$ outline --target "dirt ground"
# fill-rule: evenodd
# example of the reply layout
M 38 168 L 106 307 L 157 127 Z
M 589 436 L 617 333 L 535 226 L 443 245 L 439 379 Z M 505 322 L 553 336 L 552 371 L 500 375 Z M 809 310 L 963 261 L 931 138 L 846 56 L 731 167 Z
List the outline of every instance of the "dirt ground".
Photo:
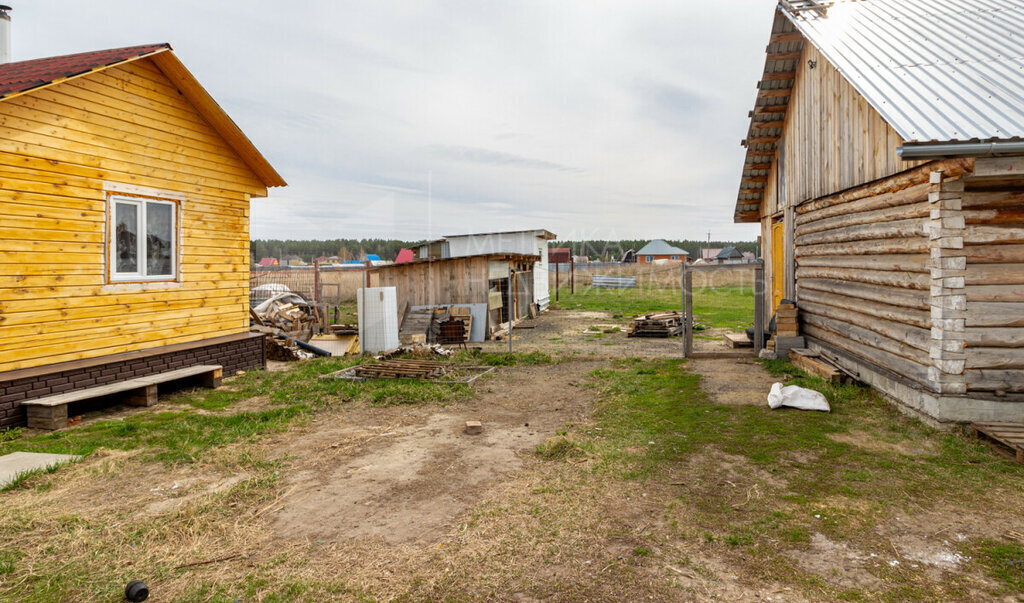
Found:
M 302 431 L 276 438 L 268 444 L 275 453 L 287 458 L 287 495 L 280 500 L 280 509 L 268 514 L 275 532 L 282 538 L 334 542 L 363 537 L 382 540 L 390 544 L 411 542 L 434 543 L 452 527 L 459 514 L 477 502 L 480 492 L 522 466 L 535 447 L 568 423 L 585 421 L 591 409 L 592 393 L 576 384 L 603 362 L 576 362 L 504 370 L 502 375 L 486 384 L 475 398 L 450 409 L 426 407 L 345 408 Z M 466 435 L 464 422 L 472 420 L 483 423 L 483 434 Z
M 627 336 L 630 318 L 614 318 L 610 313 L 581 310 L 559 310 L 546 312 L 540 319 L 524 321 L 525 328 L 514 329 L 513 351 L 520 352 L 538 351 L 572 357 L 600 356 L 605 357 L 680 358 L 682 353 L 682 337 L 656 338 L 632 338 Z M 711 328 L 694 334 L 694 349 L 700 351 L 725 350 L 729 349 L 720 338 L 728 329 Z M 489 351 L 502 352 L 508 349 L 508 341 L 488 341 L 478 345 Z
M 677 523 L 697 513 L 701 488 L 732 494 L 735 508 L 787 494 L 788 477 L 711 446 L 641 482 L 607 477 L 590 454 L 557 464 L 538 457 L 537 447 L 570 428 L 592 435 L 601 400 L 587 382 L 590 375 L 621 358 L 674 358 L 679 356 L 679 339 L 631 339 L 611 328 L 626 323 L 598 312 L 550 311 L 517 333 L 514 350 L 550 352 L 560 363 L 502 368 L 476 385 L 471 399 L 454 403 L 378 407 L 355 403 L 330 406 L 296 428 L 232 446 L 221 455 L 249 454 L 274 467 L 275 485 L 259 506 L 244 508 L 224 498 L 216 529 L 199 529 L 200 520 L 189 519 L 173 555 L 182 561 L 222 556 L 224 560 L 153 578 L 153 600 L 218 600 L 220 590 L 249 580 L 248 600 L 259 600 L 278 583 L 296 584 L 285 599 L 306 600 L 305 592 L 336 599 L 609 600 L 824 600 L 822 589 L 794 582 L 784 571 L 740 569 L 750 561 L 708 536 L 692 533 Z M 0 494 L 13 517 L 46 509 L 107 525 L 114 535 L 145 518 L 177 523 L 189 508 L 226 496 L 252 477 L 225 460 L 170 467 L 154 462 L 138 462 L 132 452 L 101 451 L 48 477 L 48 488 Z M 812 531 L 806 544 L 785 553 L 795 567 L 818 577 L 827 587 L 872 592 L 882 588 L 879 569 L 924 568 L 939 582 L 969 563 L 955 546 L 963 540 L 1024 532 L 1018 503 L 1024 503 L 1023 491 L 1011 491 L 1008 508 L 981 516 L 938 510 L 879 520 L 871 529 L 891 545 L 891 552 L 862 549 L 859 542 L 831 539 L 824 528 Z M 754 360 L 690 360 L 686 369 L 700 375 L 700 388 L 718 405 L 762 405 L 774 379 Z M 883 441 L 865 430 L 834 435 L 834 440 L 873 451 L 911 455 L 935 454 L 934 445 Z M 957 598 L 982 598 L 994 588 L 990 578 L 970 574 L 976 585 Z M 794 466 L 820 462 L 816 450 L 794 450 L 789 458 Z M 228 409 L 227 413 L 266 407 L 268 399 L 258 396 Z M 87 422 L 141 411 L 114 409 L 89 417 Z M 484 433 L 469 436 L 463 429 L 467 420 L 482 421 Z M 169 552 L 139 553 L 138 566 Z M 33 538 L 42 540 L 57 532 L 42 528 Z M 486 350 L 504 351 L 504 342 L 483 345 Z

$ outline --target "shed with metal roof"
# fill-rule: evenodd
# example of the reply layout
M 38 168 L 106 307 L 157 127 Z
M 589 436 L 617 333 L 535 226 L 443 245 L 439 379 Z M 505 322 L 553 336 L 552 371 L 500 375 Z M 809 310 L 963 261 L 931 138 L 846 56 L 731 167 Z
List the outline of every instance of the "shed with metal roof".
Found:
M 743 144 L 747 149 L 734 214 L 736 222 L 760 222 L 773 309 L 782 298 L 798 300 L 802 333 L 811 347 L 826 351 L 906 407 L 938 421 L 999 420 L 1024 421 L 1024 205 L 1024 35 L 1024 0 L 964 0 L 958 3 L 917 0 L 781 0 L 774 15 L 761 77 Z

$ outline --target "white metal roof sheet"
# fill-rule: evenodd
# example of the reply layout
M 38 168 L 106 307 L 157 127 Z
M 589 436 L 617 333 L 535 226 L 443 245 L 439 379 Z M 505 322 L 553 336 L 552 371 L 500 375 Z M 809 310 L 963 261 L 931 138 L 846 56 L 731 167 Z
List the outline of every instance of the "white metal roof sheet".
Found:
M 907 142 L 984 141 L 1024 138 L 1024 0 L 840 0 L 831 3 L 820 2 L 827 10 L 782 10 L 795 26 L 801 31 Z

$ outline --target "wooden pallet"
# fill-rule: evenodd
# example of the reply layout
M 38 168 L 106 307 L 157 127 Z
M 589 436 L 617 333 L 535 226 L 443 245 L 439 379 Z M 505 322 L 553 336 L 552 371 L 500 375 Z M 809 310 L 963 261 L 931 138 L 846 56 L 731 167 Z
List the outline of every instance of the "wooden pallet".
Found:
M 341 379 L 361 382 L 370 379 L 414 378 L 427 380 L 446 385 L 471 385 L 477 378 L 494 371 L 496 367 L 478 366 L 461 366 L 447 362 L 406 359 L 387 360 L 379 364 L 359 365 L 320 376 L 320 379 Z
M 449 362 L 411 359 L 394 359 L 375 364 L 359 365 L 325 375 L 321 378 L 335 378 L 361 381 L 367 379 L 392 379 L 403 378 L 426 379 L 437 379 L 448 373 L 454 366 Z
M 992 441 L 1004 447 L 1008 448 L 1018 463 L 1024 464 L 1024 424 L 1012 423 L 971 423 L 971 433 L 980 439 Z

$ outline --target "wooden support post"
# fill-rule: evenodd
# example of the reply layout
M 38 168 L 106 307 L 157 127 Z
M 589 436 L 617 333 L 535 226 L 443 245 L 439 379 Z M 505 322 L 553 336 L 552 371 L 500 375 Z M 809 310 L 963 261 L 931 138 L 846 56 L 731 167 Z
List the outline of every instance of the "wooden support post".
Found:
M 574 265 L 574 259 L 572 256 L 570 250 L 570 279 L 571 293 L 574 294 L 575 292 L 575 283 L 574 276 L 575 278 Z
M 687 293 L 685 287 L 686 264 L 684 262 L 681 267 L 680 277 L 681 299 L 680 301 L 681 305 L 681 314 L 685 322 L 686 313 L 685 313 Z M 682 357 L 687 358 L 689 349 L 687 349 L 685 336 L 680 337 L 682 352 Z
M 201 376 L 203 386 L 209 388 L 215 388 L 221 386 L 222 374 L 222 369 L 216 369 Z
M 27 422 L 27 426 L 34 429 L 55 430 L 67 427 L 68 413 L 66 404 L 51 406 L 26 406 Z
M 684 286 L 686 293 L 685 297 L 684 318 L 684 336 L 686 340 L 685 347 L 688 352 L 692 351 L 693 347 L 693 304 L 692 281 L 692 272 L 688 270 L 684 270 Z
M 559 299 L 559 264 L 557 261 L 555 264 L 556 281 L 555 285 L 556 303 Z
M 157 385 L 149 385 L 131 392 L 125 400 L 128 405 L 140 407 L 147 407 L 155 405 L 158 401 L 158 389 Z
M 764 347 L 764 333 L 765 299 L 764 266 L 762 262 L 754 269 L 754 280 L 753 285 L 755 306 L 753 348 L 755 353 L 759 353 Z

